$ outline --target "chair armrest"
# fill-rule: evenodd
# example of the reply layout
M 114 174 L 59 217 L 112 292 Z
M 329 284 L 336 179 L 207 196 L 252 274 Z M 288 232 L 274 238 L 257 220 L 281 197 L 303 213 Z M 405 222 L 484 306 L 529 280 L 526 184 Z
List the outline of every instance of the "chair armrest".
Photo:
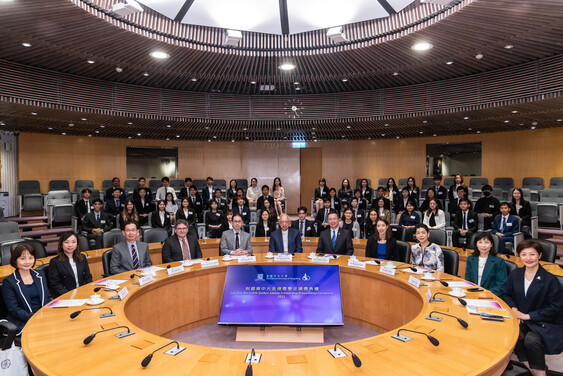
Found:
M 513 252 L 516 257 L 518 255 L 516 251 L 519 242 L 520 242 L 524 240 L 524 236 L 523 232 L 520 231 L 513 234 L 514 239 L 513 244 Z
M 10 348 L 11 348 L 17 333 L 17 327 L 12 323 L 6 320 L 0 320 L 0 328 L 2 331 L 2 333 L 6 335 L 6 337 L 3 342 L 3 344 L 1 350 L 6 350 Z
M 538 231 L 539 221 L 538 216 L 532 216 L 531 219 L 531 234 L 533 239 L 537 239 L 538 237 Z

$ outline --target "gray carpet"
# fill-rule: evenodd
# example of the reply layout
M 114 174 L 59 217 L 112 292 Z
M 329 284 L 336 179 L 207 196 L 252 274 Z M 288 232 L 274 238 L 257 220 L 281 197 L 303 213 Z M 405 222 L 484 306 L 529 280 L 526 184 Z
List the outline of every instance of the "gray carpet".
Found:
M 171 339 L 187 343 L 205 346 L 234 349 L 247 349 L 251 348 L 268 349 L 280 349 L 299 348 L 320 346 L 322 344 L 282 343 L 264 343 L 236 342 L 236 327 L 224 326 L 215 323 L 211 323 L 206 325 L 174 335 Z M 347 342 L 370 337 L 377 335 L 378 333 L 366 328 L 348 323 L 341 327 L 324 328 L 324 345 L 330 345 L 339 342 Z

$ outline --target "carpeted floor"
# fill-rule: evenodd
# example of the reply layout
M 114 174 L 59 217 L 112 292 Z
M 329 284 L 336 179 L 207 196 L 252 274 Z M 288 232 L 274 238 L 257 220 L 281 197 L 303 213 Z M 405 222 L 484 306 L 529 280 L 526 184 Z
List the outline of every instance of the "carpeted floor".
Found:
M 547 364 L 549 370 L 560 372 L 563 372 L 563 353 L 558 355 L 550 355 L 546 356 L 546 360 Z M 526 370 L 519 368 L 514 368 L 511 370 L 506 370 L 501 376 L 513 376 L 522 375 Z M 513 354 L 511 358 L 512 359 L 517 361 L 517 357 Z

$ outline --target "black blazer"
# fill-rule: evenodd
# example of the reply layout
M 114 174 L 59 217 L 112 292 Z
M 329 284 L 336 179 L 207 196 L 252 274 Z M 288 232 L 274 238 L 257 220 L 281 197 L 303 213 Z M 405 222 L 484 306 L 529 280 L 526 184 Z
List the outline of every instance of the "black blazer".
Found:
M 134 200 L 135 207 L 139 215 L 140 214 L 148 214 L 152 212 L 156 209 L 154 204 L 151 199 L 150 201 L 145 199 L 145 201 L 144 206 L 142 203 L 140 199 L 141 198 Z
M 476 212 L 469 209 L 468 211 L 467 220 L 468 232 L 477 232 L 478 230 L 478 216 Z M 461 210 L 458 210 L 458 211 L 453 224 L 454 230 L 460 230 L 462 227 L 463 223 L 463 216 Z
M 395 238 L 392 237 L 386 241 L 386 253 L 385 260 L 400 261 L 400 257 L 398 248 L 397 243 Z M 378 258 L 378 241 L 374 236 L 370 236 L 367 241 L 366 248 L 366 257 Z
M 106 202 L 105 207 L 105 211 L 109 214 L 115 217 L 117 217 L 121 212 L 126 203 L 125 199 L 120 198 L 119 203 L 120 201 L 120 206 L 118 207 L 116 206 L 115 201 L 112 196 L 112 199 Z
M 63 294 L 76 288 L 76 281 L 69 260 L 64 261 L 60 261 L 57 256 L 50 259 L 48 274 L 49 285 L 52 297 L 55 298 Z M 92 275 L 91 275 L 87 259 L 84 255 L 81 261 L 76 262 L 78 282 L 79 287 L 92 282 Z
M 516 210 L 516 206 L 512 203 L 510 203 L 510 214 L 514 215 L 518 215 L 522 220 L 522 226 L 531 226 L 531 218 L 532 214 L 531 207 L 530 203 L 527 201 L 523 201 L 523 204 L 519 211 Z
M 167 230 L 169 230 L 171 225 L 170 219 L 170 215 L 166 212 L 164 218 L 164 222 L 165 223 L 161 222 L 160 216 L 158 211 L 154 211 L 153 213 L 152 211 L 151 222 L 151 227 L 156 228 L 163 228 Z
M 204 204 L 199 194 L 196 194 L 195 199 L 195 204 L 192 200 L 192 197 L 190 196 L 187 197 L 194 212 L 198 214 L 203 213 L 204 208 Z
M 393 209 L 397 215 L 399 212 L 406 211 L 406 208 L 404 204 L 404 200 L 401 195 L 401 197 L 398 200 Z M 415 205 L 414 209 L 412 210 L 418 210 L 418 200 L 417 200 L 412 197 L 410 195 L 408 201 L 413 201 Z
M 257 200 L 257 209 L 259 210 L 263 208 L 264 198 L 264 197 L 262 194 Z M 276 207 L 275 206 L 274 198 L 268 194 L 267 199 L 270 203 L 272 208 Z M 234 207 L 237 206 L 238 206 L 236 202 L 232 205 L 234 211 Z M 248 207 L 248 203 L 246 201 L 245 203 Z
M 315 237 L 316 235 L 315 227 L 314 226 L 314 222 L 307 219 L 305 219 L 305 236 L 308 237 Z M 292 221 L 291 227 L 298 230 L 299 232 L 299 219 Z
M 223 198 L 219 199 L 219 201 L 216 197 L 215 199 L 217 202 L 218 206 L 218 210 L 222 211 L 224 214 L 228 209 L 228 207 L 227 200 Z
M 334 210 L 338 213 L 340 213 L 341 209 L 341 203 L 340 199 L 336 196 L 334 198 Z M 326 197 L 330 200 L 331 200 L 331 198 L 330 196 Z
M 75 214 L 79 221 L 81 221 L 83 217 L 87 214 L 87 209 L 86 204 L 83 198 L 81 198 L 76 201 L 74 208 Z M 93 211 L 92 202 L 90 199 L 88 202 L 90 207 L 90 211 Z
M 387 198 L 383 197 L 384 203 L 384 209 L 389 210 L 391 210 L 390 200 Z M 377 202 L 379 201 L 380 197 L 376 197 L 373 201 L 372 199 L 371 207 L 374 208 L 378 208 Z
M 372 188 L 368 187 L 366 187 L 366 189 L 365 194 L 362 194 L 362 197 L 368 202 L 370 202 L 372 197 L 372 192 L 373 192 Z M 361 193 L 362 189 L 362 188 L 359 188 Z
M 237 205 L 232 207 L 233 213 L 233 215 L 236 214 L 242 215 L 241 216 L 245 225 L 248 225 L 250 222 L 250 210 L 248 206 L 243 206 L 242 211 L 239 210 L 239 206 Z
M 185 187 L 181 188 L 179 195 L 179 198 L 185 198 L 189 197 L 189 189 Z
M 454 199 L 449 202 L 448 212 L 452 215 L 455 216 L 456 212 L 460 210 L 459 205 L 459 199 Z M 473 209 L 473 205 L 471 201 L 469 201 L 469 209 L 470 211 Z
M 457 192 L 456 185 L 454 184 L 450 186 L 448 193 L 448 198 L 450 201 L 454 200 L 454 192 Z M 468 188 L 464 185 L 461 186 L 464 188 L 465 193 L 465 197 L 468 197 Z
M 183 256 L 182 249 L 177 235 L 176 234 L 166 239 L 162 248 L 162 262 L 167 263 L 177 261 L 183 261 Z M 192 259 L 197 259 L 202 258 L 202 253 L 198 241 L 197 237 L 192 235 L 188 234 L 187 239 L 190 250 L 190 254 Z
M 337 232 L 337 236 L 334 249 L 332 246 L 331 235 L 332 237 L 332 230 L 327 226 L 327 230 L 322 232 L 320 235 L 316 252 L 319 253 L 340 254 L 347 255 L 353 255 L 354 251 L 352 240 L 351 232 L 342 228 L 338 228 Z
M 139 192 L 140 188 L 135 188 L 133 192 L 133 200 L 137 200 L 140 199 Z M 152 201 L 153 195 L 152 197 L 152 192 L 148 187 L 144 187 L 144 188 L 146 192 L 146 197 L 149 197 Z
M 324 207 L 320 209 L 319 210 L 315 219 L 318 225 L 317 226 L 318 235 L 325 229 L 322 225 L 324 222 L 325 213 L 326 209 Z M 329 207 L 328 211 L 330 212 L 331 209 Z
M 546 350 L 546 354 L 551 355 L 555 355 L 563 352 L 563 292 L 557 278 L 546 270 L 540 265 L 528 290 L 527 295 L 524 295 L 524 283 L 525 267 L 517 269 L 511 272 L 508 278 L 507 286 L 504 296 L 504 300 L 510 308 L 516 307 L 522 313 L 530 315 L 531 320 L 525 320 L 522 325 L 527 325 L 533 332 L 541 337 Z
M 328 196 L 328 194 L 329 188 L 328 188 L 325 186 L 321 195 L 320 188 L 321 187 L 316 187 L 315 189 L 314 196 L 315 200 L 322 199 L 323 199 Z
M 86 215 L 83 220 L 82 227 L 83 231 L 87 231 L 91 235 L 94 228 L 101 228 L 105 232 L 110 231 L 113 226 L 113 222 L 109 214 L 108 214 L 100 210 L 100 221 L 97 223 L 95 213 L 96 212 L 92 211 Z
M 195 223 L 195 215 L 192 209 L 188 209 L 188 216 L 186 216 L 183 209 L 181 208 L 179 209 L 178 209 L 175 216 L 176 220 L 181 219 L 186 220 L 190 226 L 194 224 L 192 223 Z
M 268 225 L 268 231 L 265 231 L 265 228 L 262 221 L 260 221 L 256 226 L 256 231 L 255 236 L 258 237 L 267 237 L 271 236 L 271 233 L 276 230 L 276 225 L 274 221 L 270 221 Z

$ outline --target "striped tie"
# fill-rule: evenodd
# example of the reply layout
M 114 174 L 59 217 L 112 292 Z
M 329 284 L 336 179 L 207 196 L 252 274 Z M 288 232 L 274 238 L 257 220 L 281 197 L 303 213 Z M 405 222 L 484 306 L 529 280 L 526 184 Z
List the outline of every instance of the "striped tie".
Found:
M 189 245 L 185 237 L 181 242 L 181 247 L 184 261 L 185 260 L 191 260 L 191 253 Z
M 140 267 L 139 262 L 138 255 L 134 244 L 131 244 L 131 248 L 133 267 L 134 269 L 138 269 Z

